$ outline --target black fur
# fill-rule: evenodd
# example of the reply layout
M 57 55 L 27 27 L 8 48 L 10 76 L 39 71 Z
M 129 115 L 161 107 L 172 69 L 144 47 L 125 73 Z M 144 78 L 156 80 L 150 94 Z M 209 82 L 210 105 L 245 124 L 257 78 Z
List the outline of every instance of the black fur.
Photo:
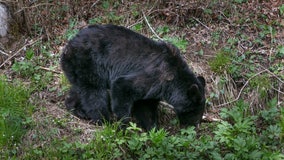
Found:
M 190 125 L 194 125 L 199 124 L 204 111 L 205 101 L 204 93 L 205 81 L 203 77 L 196 77 L 189 68 L 176 47 L 168 43 L 154 41 L 130 30 L 123 27 L 112 25 L 92 25 L 82 30 L 68 43 L 63 52 L 61 59 L 62 68 L 72 86 L 69 97 L 66 100 L 66 106 L 70 109 L 77 115 L 84 118 L 88 118 L 100 123 L 104 120 L 110 121 L 113 113 L 119 119 L 123 119 L 126 124 L 132 113 L 142 127 L 146 129 L 150 129 L 157 124 L 157 109 L 159 101 L 163 100 L 174 106 L 174 109 L 178 116 L 181 124 Z

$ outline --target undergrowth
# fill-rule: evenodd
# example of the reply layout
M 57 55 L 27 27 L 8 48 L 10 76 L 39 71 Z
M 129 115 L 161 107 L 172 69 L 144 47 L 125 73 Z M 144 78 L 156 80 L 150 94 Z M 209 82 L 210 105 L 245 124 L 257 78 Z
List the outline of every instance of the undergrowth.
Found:
M 48 51 L 51 49 L 48 43 L 43 43 L 45 44 L 37 44 L 31 48 L 26 50 L 24 55 L 21 60 L 16 60 L 13 64 L 11 68 L 14 72 L 18 74 L 18 76 L 32 83 L 30 87 L 35 88 L 37 91 L 46 89 L 49 84 L 51 84 L 52 80 L 53 80 L 54 76 L 53 70 L 59 65 L 59 61 L 58 54 L 56 55 L 51 52 L 53 51 Z
M 21 83 L 17 81 L 15 81 L 12 83 L 7 82 L 7 79 L 2 76 L 0 78 L 0 158 L 8 157 L 17 154 L 18 148 L 21 142 L 22 138 L 25 134 L 29 127 L 31 120 L 31 116 L 33 112 L 33 106 L 29 102 L 30 90 Z
M 158 130 L 154 129 L 147 133 L 143 132 L 133 123 L 124 131 L 118 130 L 118 123 L 111 125 L 106 125 L 103 129 L 99 130 L 94 133 L 94 138 L 87 143 L 82 143 L 78 141 L 69 141 L 65 138 L 55 139 L 50 143 L 41 148 L 27 148 L 22 158 L 27 159 L 37 159 L 41 158 L 50 159 L 140 159 L 223 159 L 227 160 L 238 159 L 274 159 L 276 160 L 284 158 L 284 149 L 283 145 L 284 139 L 284 119 L 283 106 L 279 108 L 276 103 L 276 99 L 272 99 L 267 105 L 267 109 L 260 111 L 254 116 L 250 112 L 248 103 L 239 100 L 235 105 L 230 108 L 223 108 L 220 114 L 223 119 L 221 122 L 214 124 L 212 131 L 213 135 L 198 134 L 193 127 L 181 129 L 177 134 L 172 135 L 167 131 L 163 129 Z M 205 124 L 201 128 L 205 128 L 212 124 Z M 261 130 L 258 125 L 262 125 Z

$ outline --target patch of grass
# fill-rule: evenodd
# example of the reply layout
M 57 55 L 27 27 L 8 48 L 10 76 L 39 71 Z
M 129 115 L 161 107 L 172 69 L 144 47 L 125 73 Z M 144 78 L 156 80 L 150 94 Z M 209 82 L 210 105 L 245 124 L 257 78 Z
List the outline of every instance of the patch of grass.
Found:
M 280 109 L 280 119 L 279 123 L 281 128 L 280 137 L 280 141 L 283 142 L 284 142 L 284 111 L 283 107 L 281 108 Z
M 6 79 L 2 76 L 0 76 L 0 134 L 0 153 L 1 157 L 5 159 L 8 157 L 17 155 L 19 143 L 21 143 L 21 139 L 26 132 L 30 122 L 33 109 L 33 106 L 29 103 L 30 91 L 27 86 L 19 82 L 15 81 L 12 83 L 8 83 Z
M 272 82 L 268 76 L 269 75 L 260 75 L 262 76 L 258 76 L 254 78 L 250 81 L 250 86 L 255 90 L 257 90 L 260 96 L 259 98 L 266 98 L 269 90 L 271 89 L 273 83 Z
M 224 50 L 221 50 L 221 51 L 217 53 L 215 58 L 210 61 L 209 60 L 209 65 L 212 71 L 218 74 L 222 74 L 222 73 L 230 71 L 228 69 L 228 68 L 231 62 L 230 55 L 230 53 Z

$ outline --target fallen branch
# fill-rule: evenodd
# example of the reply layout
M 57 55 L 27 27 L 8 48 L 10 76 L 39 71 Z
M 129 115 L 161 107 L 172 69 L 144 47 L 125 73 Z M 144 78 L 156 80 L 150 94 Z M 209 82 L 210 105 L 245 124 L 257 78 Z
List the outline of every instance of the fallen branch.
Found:
M 26 9 L 30 9 L 35 8 L 41 6 L 53 5 L 55 4 L 47 3 L 41 3 L 39 4 L 27 7 L 20 7 L 22 8 L 14 13 L 16 14 Z
M 136 25 L 137 24 L 141 23 L 143 20 L 143 18 L 144 20 L 146 16 L 144 14 L 143 17 L 141 17 L 134 23 L 126 27 L 129 28 L 130 28 Z M 156 5 L 158 1 L 159 0 L 156 0 L 156 1 L 152 7 L 153 8 L 151 8 L 148 10 L 146 11 L 148 11 L 147 16 L 148 16 L 154 12 L 156 11 L 152 11 L 153 9 Z
M 203 26 L 210 31 L 211 31 L 211 29 L 200 21 L 196 18 L 194 17 L 192 17 L 192 18 Z
M 164 40 L 160 37 L 158 35 L 154 30 L 149 23 L 149 22 L 146 17 L 143 11 L 142 12 L 142 13 L 146 23 L 152 32 L 159 40 L 163 41 Z
M 0 69 L 2 67 L 9 61 L 19 53 L 23 50 L 27 48 L 26 47 L 30 46 L 34 44 L 41 39 L 43 38 L 42 37 L 38 38 L 38 39 L 27 44 L 22 47 L 11 56 L 4 61 L 0 66 Z
M 62 74 L 62 72 L 53 70 L 45 67 L 40 66 L 40 69 L 44 70 L 58 74 Z
M 92 8 L 101 0 L 98 0 L 92 4 L 91 7 Z
M 263 70 L 265 70 L 271 75 L 276 78 L 276 79 L 282 83 L 284 83 L 284 81 L 272 72 L 264 67 L 262 66 L 261 67 L 265 69 Z
M 279 93 L 284 95 L 284 92 L 283 92 L 280 90 L 273 87 L 271 88 Z
M 0 53 L 4 55 L 10 57 L 8 56 L 10 55 L 5 52 L 1 50 L 0 49 Z

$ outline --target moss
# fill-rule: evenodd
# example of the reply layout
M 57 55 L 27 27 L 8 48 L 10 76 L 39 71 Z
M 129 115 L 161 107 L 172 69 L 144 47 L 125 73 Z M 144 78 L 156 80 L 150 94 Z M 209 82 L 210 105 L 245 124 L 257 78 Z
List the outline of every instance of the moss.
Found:
M 212 71 L 218 74 L 221 74 L 228 71 L 228 67 L 230 64 L 230 60 L 231 62 L 230 56 L 228 52 L 229 51 L 222 50 L 217 53 L 215 58 L 209 61 L 209 65 Z

